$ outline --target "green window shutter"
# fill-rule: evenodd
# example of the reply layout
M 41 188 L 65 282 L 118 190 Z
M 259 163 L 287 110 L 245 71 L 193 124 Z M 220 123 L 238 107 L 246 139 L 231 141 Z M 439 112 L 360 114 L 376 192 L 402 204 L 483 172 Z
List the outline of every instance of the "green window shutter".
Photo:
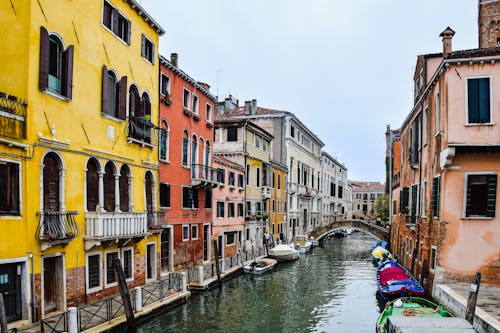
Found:
M 431 205 L 432 215 L 435 217 L 439 217 L 439 205 L 440 197 L 439 199 L 440 193 L 440 177 L 435 177 L 437 178 L 433 178 L 432 183 Z
M 467 179 L 466 199 L 466 209 L 465 216 L 467 217 L 471 215 L 472 194 L 472 187 L 471 185 L 472 181 L 472 177 L 468 176 Z
M 479 99 L 478 97 L 479 107 L 479 123 L 486 123 L 490 122 L 490 83 L 489 78 L 481 78 L 477 80 L 479 81 L 478 87 Z
M 404 189 L 403 187 L 402 198 L 402 205 L 401 209 L 402 213 L 407 214 L 408 214 L 409 210 L 408 211 L 409 201 L 409 189 L 410 188 L 406 187 Z
M 487 212 L 486 216 L 489 217 L 495 217 L 496 199 L 497 176 L 498 175 L 488 175 L 487 180 L 488 183 L 487 188 Z
M 470 79 L 467 81 L 468 91 L 468 123 L 479 123 L 479 83 L 478 79 Z

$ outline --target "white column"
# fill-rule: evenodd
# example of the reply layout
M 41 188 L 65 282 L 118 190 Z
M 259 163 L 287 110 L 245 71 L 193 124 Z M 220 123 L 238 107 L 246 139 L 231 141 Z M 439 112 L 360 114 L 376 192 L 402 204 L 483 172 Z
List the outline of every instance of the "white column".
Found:
M 129 200 L 129 212 L 133 212 L 134 210 L 133 198 L 132 183 L 132 179 L 133 179 L 131 175 L 130 174 L 128 178 L 128 182 Z
M 65 202 L 65 179 L 66 169 L 62 168 L 60 170 L 60 182 L 59 186 L 60 194 L 59 198 L 60 202 L 59 203 L 60 209 L 62 212 L 66 211 Z
M 68 309 L 68 333 L 78 333 L 78 328 L 77 311 L 76 307 L 71 307 L 69 308 Z
M 201 264 L 198 268 L 198 279 L 199 283 L 202 283 L 204 279 L 204 266 L 202 265 Z
M 120 174 L 115 174 L 115 212 L 120 212 L 120 195 L 119 184 L 119 180 Z
M 99 207 L 99 211 L 102 212 L 104 211 L 104 185 L 103 181 L 104 173 L 101 169 L 100 171 L 98 171 L 99 182 L 98 184 L 99 188 L 98 190 L 99 196 L 98 201 Z
M 183 293 L 186 293 L 187 291 L 187 273 L 185 272 L 181 272 L 182 278 L 182 282 L 181 289 Z

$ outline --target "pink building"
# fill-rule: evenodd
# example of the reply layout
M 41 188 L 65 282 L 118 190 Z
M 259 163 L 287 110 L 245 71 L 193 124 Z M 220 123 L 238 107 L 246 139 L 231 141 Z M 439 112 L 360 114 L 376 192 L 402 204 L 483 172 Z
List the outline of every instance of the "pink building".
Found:
M 213 198 L 213 213 L 212 238 L 218 240 L 218 247 L 220 258 L 226 258 L 235 256 L 243 238 L 242 232 L 245 228 L 244 205 L 245 201 L 244 168 L 243 166 L 223 157 L 223 154 L 213 153 L 213 166 L 217 171 L 217 180 L 219 185 L 212 190 Z
M 392 178 L 392 206 L 391 249 L 394 255 L 422 281 L 428 292 L 439 283 L 470 283 L 476 272 L 482 272 L 482 284 L 500 285 L 500 216 L 496 209 L 500 204 L 497 181 L 500 167 L 500 50 L 494 42 L 480 44 L 488 47 L 461 51 L 452 51 L 453 30 L 448 28 L 441 33 L 443 44 L 443 53 L 418 56 L 414 78 L 415 87 L 414 106 L 401 126 L 397 144 L 400 148 L 400 156 L 392 154 L 393 173 Z M 496 21 L 500 19 L 500 2 L 490 4 L 496 7 Z M 479 36 L 480 40 L 490 36 Z

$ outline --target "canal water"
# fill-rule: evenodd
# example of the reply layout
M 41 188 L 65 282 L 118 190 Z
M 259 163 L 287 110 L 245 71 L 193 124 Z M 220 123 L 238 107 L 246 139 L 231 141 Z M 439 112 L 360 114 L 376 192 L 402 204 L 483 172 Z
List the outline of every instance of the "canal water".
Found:
M 220 288 L 215 288 L 210 291 L 192 295 L 185 304 L 155 318 L 140 326 L 138 332 L 142 333 L 157 332 L 260 332 L 324 332 L 353 333 L 374 332 L 376 320 L 379 313 L 379 304 L 376 297 L 376 269 L 371 263 L 371 243 L 375 240 L 360 231 L 344 238 L 335 238 L 324 241 L 322 245 L 292 263 L 278 264 L 273 272 L 262 276 L 242 275 L 227 282 Z

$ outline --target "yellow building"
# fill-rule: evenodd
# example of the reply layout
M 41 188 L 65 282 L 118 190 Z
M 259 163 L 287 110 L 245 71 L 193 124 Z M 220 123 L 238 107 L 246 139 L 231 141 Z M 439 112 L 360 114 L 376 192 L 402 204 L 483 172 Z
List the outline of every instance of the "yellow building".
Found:
M 287 167 L 283 165 L 273 162 L 271 162 L 272 170 L 272 185 L 270 203 L 271 201 L 270 214 L 270 231 L 273 235 L 275 241 L 284 240 L 285 236 L 286 210 L 286 184 L 285 184 L 287 172 Z
M 2 43 L 0 79 L 0 225 L 0 293 L 5 291 L 8 321 L 36 321 L 55 311 L 61 311 L 117 292 L 117 284 L 112 265 L 113 258 L 120 258 L 130 287 L 157 278 L 158 235 L 147 226 L 155 220 L 157 189 L 155 185 L 158 176 L 156 130 L 158 104 L 158 39 L 165 32 L 135 1 L 107 0 L 43 0 L 35 1 L 14 0 L 0 3 L 1 24 L 10 28 L 0 30 Z

